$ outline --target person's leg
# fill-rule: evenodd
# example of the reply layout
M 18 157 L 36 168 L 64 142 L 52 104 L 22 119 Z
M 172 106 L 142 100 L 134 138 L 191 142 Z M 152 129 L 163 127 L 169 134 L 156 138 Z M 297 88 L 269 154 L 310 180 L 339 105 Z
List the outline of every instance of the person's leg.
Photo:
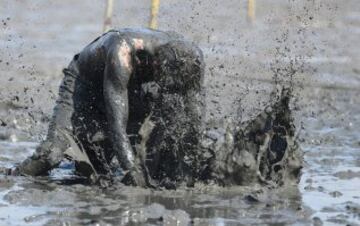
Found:
M 96 39 L 86 47 L 81 53 L 74 56 L 74 58 L 67 68 L 63 70 L 64 77 L 59 89 L 59 96 L 53 111 L 53 116 L 49 126 L 46 140 L 41 143 L 37 148 L 34 154 L 21 163 L 11 174 L 31 175 L 34 176 L 45 174 L 50 170 L 55 167 L 63 160 L 66 150 L 72 145 L 76 145 L 75 150 L 83 147 L 81 138 L 75 133 L 77 128 L 74 128 L 74 122 L 80 121 L 79 112 L 88 120 L 85 110 L 87 106 L 83 109 L 76 107 L 82 104 L 88 96 L 83 96 L 79 95 L 79 89 L 84 90 L 88 89 L 87 84 L 89 83 L 84 79 L 92 79 L 91 73 L 97 73 L 103 63 L 103 57 L 100 51 L 105 39 L 109 36 L 105 34 Z M 101 90 L 94 90 L 95 93 L 100 92 L 102 96 Z M 100 82 L 103 83 L 102 78 Z M 67 156 L 72 158 L 74 156 Z
M 59 89 L 59 96 L 54 109 L 53 116 L 49 126 L 46 140 L 41 143 L 36 149 L 35 153 L 18 165 L 14 171 L 10 173 L 12 174 L 29 175 L 34 176 L 47 174 L 46 173 L 50 170 L 58 165 L 63 159 L 65 150 L 68 148 L 69 143 L 66 134 L 72 134 L 72 128 L 71 119 L 74 109 L 73 96 L 76 78 L 78 73 L 77 68 L 76 61 L 72 61 L 68 67 L 63 71 L 64 77 Z

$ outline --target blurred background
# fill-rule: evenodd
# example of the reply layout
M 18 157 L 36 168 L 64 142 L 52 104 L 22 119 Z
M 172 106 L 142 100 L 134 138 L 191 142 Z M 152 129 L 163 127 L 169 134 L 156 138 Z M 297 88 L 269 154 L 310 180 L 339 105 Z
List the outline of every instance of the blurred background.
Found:
M 358 97 L 360 93 L 360 5 L 358 0 L 338 1 L 334 0 L 188 0 L 160 0 L 156 26 L 158 29 L 175 31 L 198 44 L 204 53 L 206 65 L 207 113 L 208 120 L 222 121 L 230 119 L 238 121 L 245 120 L 261 111 L 269 99 L 269 94 L 274 88 L 274 81 L 295 86 L 294 108 L 302 147 L 305 151 L 306 166 L 300 187 L 302 206 L 310 207 L 313 212 L 304 222 L 333 224 L 360 223 L 359 206 L 353 208 L 352 204 L 359 203 L 360 171 L 360 101 Z M 82 1 L 60 0 L 0 0 L 0 138 L 5 142 L 26 141 L 37 142 L 44 137 L 62 76 L 61 70 L 69 63 L 73 56 L 103 32 L 107 5 L 107 0 L 86 0 Z M 118 29 L 132 27 L 150 27 L 152 0 L 113 0 L 110 28 Z M 9 152 L 7 163 L 15 162 L 29 154 L 25 151 L 14 160 L 11 154 L 13 150 L 4 144 L 1 151 Z M 292 222 L 285 216 L 285 222 Z

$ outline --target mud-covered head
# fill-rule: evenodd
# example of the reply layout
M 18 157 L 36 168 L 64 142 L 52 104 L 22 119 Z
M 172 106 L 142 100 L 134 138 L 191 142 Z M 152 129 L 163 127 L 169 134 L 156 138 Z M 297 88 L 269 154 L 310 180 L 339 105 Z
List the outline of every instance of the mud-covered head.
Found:
M 166 44 L 161 46 L 155 50 L 154 59 L 155 65 L 154 72 L 157 76 L 155 77 L 158 83 L 164 88 L 171 92 L 177 92 L 186 91 L 192 89 L 199 89 L 202 82 L 202 76 L 204 69 L 203 55 L 200 49 L 192 43 L 184 41 L 180 41 L 171 41 Z

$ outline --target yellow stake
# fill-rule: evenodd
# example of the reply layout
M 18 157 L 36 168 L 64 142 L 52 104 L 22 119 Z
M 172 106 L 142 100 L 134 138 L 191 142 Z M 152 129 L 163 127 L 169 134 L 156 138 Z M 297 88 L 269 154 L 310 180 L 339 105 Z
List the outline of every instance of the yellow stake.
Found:
M 248 19 L 251 23 L 252 22 L 255 20 L 255 9 L 256 5 L 255 0 L 248 0 Z
M 158 24 L 157 19 L 158 14 L 159 10 L 160 0 L 152 0 L 151 7 L 151 16 L 150 20 L 149 27 L 153 29 L 157 29 Z
M 107 32 L 110 29 L 111 25 L 111 21 L 113 10 L 113 2 L 115 1 L 111 0 L 107 0 L 105 15 L 104 23 L 103 32 Z

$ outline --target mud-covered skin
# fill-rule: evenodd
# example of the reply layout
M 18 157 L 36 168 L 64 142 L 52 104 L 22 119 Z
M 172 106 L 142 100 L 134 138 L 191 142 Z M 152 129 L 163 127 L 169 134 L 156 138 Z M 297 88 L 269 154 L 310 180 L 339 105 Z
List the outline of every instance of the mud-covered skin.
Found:
M 64 153 L 69 146 L 69 134 L 87 154 L 98 175 L 112 175 L 110 164 L 115 154 L 123 170 L 129 170 L 130 180 L 125 182 L 144 186 L 142 171 L 151 167 L 150 176 L 159 183 L 166 178 L 173 180 L 181 180 L 186 177 L 181 171 L 185 161 L 182 156 L 189 156 L 197 145 L 204 106 L 204 97 L 202 91 L 204 68 L 203 58 L 200 49 L 177 34 L 145 29 L 137 30 L 129 29 L 110 31 L 92 42 L 81 53 L 76 55 L 64 73 L 65 75 L 59 91 L 59 96 L 48 132 L 47 138 L 37 149 L 34 155 L 27 159 L 17 167 L 16 172 L 25 175 L 40 175 L 45 174 L 60 163 L 64 157 Z M 136 145 L 142 141 L 138 134 L 142 122 L 148 115 L 155 125 L 150 141 L 146 144 L 148 155 L 157 160 L 148 164 L 143 162 L 136 161 Z M 77 164 L 77 170 L 88 176 L 93 172 L 83 164 Z M 167 156 L 168 152 L 175 153 Z

